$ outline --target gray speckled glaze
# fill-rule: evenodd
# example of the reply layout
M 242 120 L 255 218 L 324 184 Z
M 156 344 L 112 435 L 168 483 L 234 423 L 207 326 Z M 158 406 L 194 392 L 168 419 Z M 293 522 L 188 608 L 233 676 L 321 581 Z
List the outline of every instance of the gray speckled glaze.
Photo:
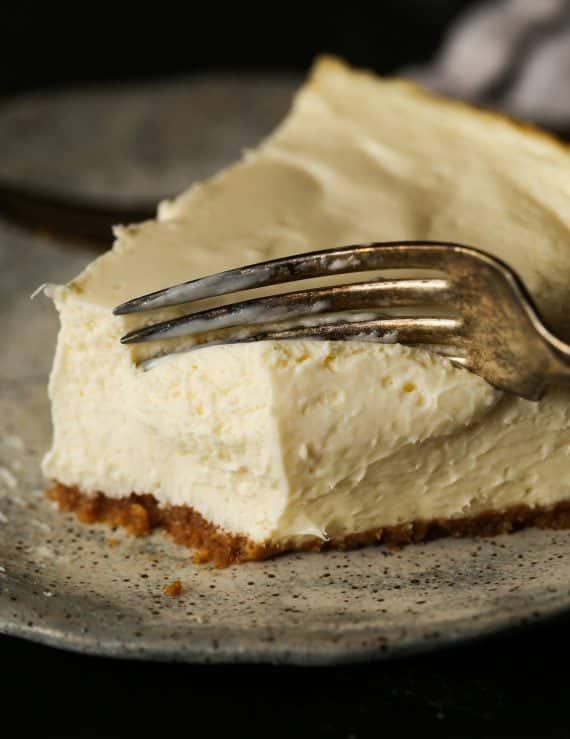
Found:
M 158 535 L 140 541 L 101 526 L 86 527 L 59 513 L 43 498 L 39 459 L 49 443 L 50 431 L 46 384 L 57 328 L 56 315 L 43 296 L 31 302 L 28 297 L 40 282 L 67 280 L 94 256 L 87 247 L 66 245 L 0 225 L 0 557 L 0 631 L 80 651 L 118 656 L 189 661 L 258 661 L 313 664 L 360 660 L 421 651 L 536 619 L 570 607 L 570 532 L 528 530 L 514 536 L 476 541 L 444 540 L 391 553 L 381 548 L 320 555 L 296 555 L 222 570 L 191 564 L 188 552 Z M 179 83 L 129 91 L 127 95 L 107 94 L 23 98 L 0 111 L 0 150 L 11 153 L 0 162 L 0 176 L 47 184 L 52 161 L 59 187 L 119 198 L 161 196 L 183 187 L 195 174 L 205 175 L 260 137 L 286 109 L 291 84 L 241 79 L 237 85 L 230 81 Z M 182 580 L 184 591 L 177 599 L 164 596 L 162 587 L 176 578 Z M 73 114 L 82 126 L 70 126 Z

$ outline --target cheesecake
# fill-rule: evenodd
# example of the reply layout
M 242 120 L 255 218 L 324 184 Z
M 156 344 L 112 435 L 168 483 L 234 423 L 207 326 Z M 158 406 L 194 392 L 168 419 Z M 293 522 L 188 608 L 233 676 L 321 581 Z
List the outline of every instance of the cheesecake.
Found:
M 49 287 L 61 324 L 49 386 L 54 441 L 42 464 L 51 497 L 65 511 L 75 511 L 82 521 L 122 525 L 138 536 L 160 527 L 195 551 L 195 558 L 222 564 L 265 558 L 284 551 L 416 542 L 441 534 L 476 535 L 510 532 L 527 525 L 562 528 L 570 524 L 570 391 L 553 387 L 538 403 L 497 391 L 478 376 L 423 348 L 384 343 L 299 340 L 216 346 L 171 354 L 146 370 L 140 364 L 146 352 L 169 354 L 168 341 L 124 346 L 119 339 L 129 330 L 178 314 L 181 308 L 166 308 L 139 315 L 113 316 L 112 308 L 133 297 L 214 272 L 292 254 L 341 245 L 394 240 L 443 240 L 475 245 L 507 261 L 523 278 L 548 325 L 563 338 L 570 337 L 570 152 L 549 136 L 501 117 L 431 95 L 406 80 L 383 80 L 328 57 L 317 62 L 284 121 L 268 138 L 236 164 L 158 207 L 156 220 L 115 228 L 115 244 L 67 285 Z M 228 296 L 191 305 L 198 310 L 237 298 Z

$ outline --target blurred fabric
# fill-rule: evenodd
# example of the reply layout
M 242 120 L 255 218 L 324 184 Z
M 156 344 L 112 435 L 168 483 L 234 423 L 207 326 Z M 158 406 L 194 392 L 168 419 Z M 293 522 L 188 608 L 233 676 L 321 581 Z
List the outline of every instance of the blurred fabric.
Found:
M 471 7 L 457 18 L 448 31 L 441 48 L 432 63 L 426 66 L 405 68 L 403 72 L 436 91 L 502 110 L 517 117 L 563 132 L 570 132 L 570 0 L 488 0 Z

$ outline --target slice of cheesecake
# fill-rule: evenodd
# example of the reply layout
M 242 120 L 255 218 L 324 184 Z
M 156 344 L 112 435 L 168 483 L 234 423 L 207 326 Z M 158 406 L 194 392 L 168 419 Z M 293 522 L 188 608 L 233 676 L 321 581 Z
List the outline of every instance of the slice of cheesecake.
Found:
M 507 260 L 522 275 L 548 323 L 563 336 L 570 336 L 570 152 L 556 141 L 496 116 L 437 98 L 404 81 L 384 81 L 324 58 L 296 98 L 289 116 L 271 137 L 238 164 L 159 207 L 157 220 L 116 230 L 116 245 L 69 284 L 52 289 L 62 322 L 50 384 L 54 431 L 53 445 L 44 461 L 44 474 L 54 482 L 50 494 L 64 510 L 76 510 L 83 520 L 126 525 L 138 535 L 160 526 L 217 564 L 261 558 L 286 550 L 358 545 L 374 541 L 418 541 L 434 533 L 475 534 L 508 531 L 527 524 L 564 526 L 570 523 L 570 392 L 554 389 L 538 404 L 500 394 L 481 379 L 428 352 L 399 345 L 303 341 L 220 346 L 172 356 L 146 372 L 135 365 L 143 349 L 121 345 L 118 338 L 130 328 L 168 316 L 168 311 L 129 317 L 113 317 L 111 308 L 129 298 L 198 276 L 291 253 L 362 242 L 403 239 L 451 240 L 478 246 Z

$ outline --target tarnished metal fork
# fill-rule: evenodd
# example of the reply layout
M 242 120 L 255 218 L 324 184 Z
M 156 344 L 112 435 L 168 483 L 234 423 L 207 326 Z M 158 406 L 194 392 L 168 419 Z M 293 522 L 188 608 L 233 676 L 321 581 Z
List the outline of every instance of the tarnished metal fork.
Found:
M 570 381 L 570 346 L 551 333 L 543 323 L 523 282 L 507 264 L 479 249 L 455 243 L 407 241 L 350 246 L 290 256 L 223 272 L 170 287 L 123 303 L 113 313 L 126 314 L 177 305 L 256 288 L 267 287 L 300 280 L 379 270 L 435 270 L 441 274 L 430 278 L 374 279 L 370 281 L 320 287 L 251 299 L 188 314 L 131 331 L 120 340 L 125 344 L 187 336 L 197 337 L 196 348 L 222 344 L 307 338 L 339 341 L 352 340 L 423 345 L 484 378 L 495 387 L 535 401 L 540 398 L 549 384 Z M 382 310 L 414 309 L 419 315 L 386 315 Z

